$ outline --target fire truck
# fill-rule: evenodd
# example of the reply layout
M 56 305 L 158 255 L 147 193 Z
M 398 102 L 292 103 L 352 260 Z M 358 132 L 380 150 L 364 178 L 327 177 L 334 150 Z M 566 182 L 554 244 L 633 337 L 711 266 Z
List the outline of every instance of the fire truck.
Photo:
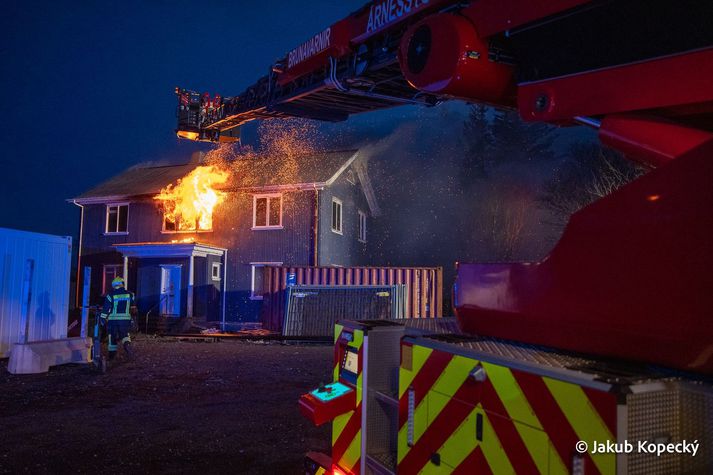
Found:
M 371 2 L 302 43 L 272 65 L 267 74 L 237 96 L 212 96 L 178 88 L 178 137 L 224 143 L 238 140 L 240 125 L 256 119 L 299 117 L 339 122 L 354 114 L 408 104 L 431 106 L 454 99 L 517 109 L 524 120 L 596 128 L 601 142 L 651 169 L 644 176 L 573 214 L 558 244 L 544 260 L 535 263 L 459 264 L 453 298 L 458 330 L 444 320 L 342 322 L 335 327 L 334 381 L 300 397 L 299 410 L 315 424 L 332 423 L 331 454 L 309 453 L 304 467 L 308 473 L 358 474 L 363 473 L 713 473 L 713 199 L 713 3 L 705 0 L 656 1 L 560 0 L 533 3 L 522 0 L 380 0 Z

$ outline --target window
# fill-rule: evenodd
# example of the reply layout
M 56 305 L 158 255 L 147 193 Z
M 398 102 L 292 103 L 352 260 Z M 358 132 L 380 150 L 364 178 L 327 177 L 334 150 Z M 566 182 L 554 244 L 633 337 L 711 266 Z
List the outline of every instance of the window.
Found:
M 214 281 L 220 281 L 221 279 L 221 267 L 222 267 L 221 263 L 213 263 L 212 266 L 212 271 L 211 273 L 213 282 Z
M 336 233 L 342 234 L 342 201 L 336 198 L 332 198 L 332 213 L 331 230 Z
M 112 290 L 111 284 L 113 279 L 117 277 L 122 277 L 123 271 L 123 265 L 104 265 L 103 270 L 102 293 L 103 295 L 106 294 Z
M 105 234 L 128 234 L 128 203 L 126 204 L 108 204 L 106 207 L 106 221 Z
M 163 226 L 162 233 L 184 233 L 207 232 L 212 232 L 212 214 L 209 219 L 204 219 L 202 215 L 198 215 L 195 219 L 190 221 L 182 217 L 184 216 L 176 212 L 171 218 L 164 213 Z
M 163 231 L 166 232 L 175 232 L 177 231 L 176 226 L 176 222 L 165 216 L 164 215 L 163 227 Z
M 282 195 L 278 194 L 272 194 L 270 195 L 254 195 L 253 216 L 253 229 L 282 229 Z
M 366 215 L 363 211 L 358 211 L 359 223 L 358 236 L 358 240 L 361 242 L 366 242 Z
M 282 262 L 254 262 L 250 264 L 251 266 L 251 290 L 250 299 L 255 300 L 263 300 L 263 268 L 266 266 L 278 266 L 282 265 Z

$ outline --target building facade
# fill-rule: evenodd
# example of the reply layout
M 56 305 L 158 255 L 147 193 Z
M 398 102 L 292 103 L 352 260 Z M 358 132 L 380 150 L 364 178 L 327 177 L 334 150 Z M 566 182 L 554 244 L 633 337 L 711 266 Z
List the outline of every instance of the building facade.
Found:
M 357 266 L 366 264 L 370 222 L 379 211 L 364 162 L 355 149 L 286 159 L 276 157 L 249 159 L 231 164 L 231 179 L 221 189 L 227 196 L 213 211 L 211 230 L 176 230 L 154 197 L 165 187 L 184 177 L 204 163 L 196 153 L 189 164 L 157 167 L 135 167 L 70 200 L 82 209 L 78 264 L 80 283 L 87 268 L 91 271 L 90 304 L 98 304 L 115 276 L 124 276 L 128 289 L 136 293 L 140 322 L 157 316 L 214 324 L 219 322 L 228 329 L 235 323 L 258 321 L 262 300 L 263 267 L 274 265 L 305 266 Z

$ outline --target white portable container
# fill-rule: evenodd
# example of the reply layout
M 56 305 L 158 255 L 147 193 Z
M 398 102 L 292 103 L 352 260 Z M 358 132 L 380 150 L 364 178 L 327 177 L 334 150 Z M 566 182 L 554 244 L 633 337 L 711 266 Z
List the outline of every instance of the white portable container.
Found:
M 67 331 L 72 242 L 69 236 L 58 236 L 0 228 L 0 358 L 8 357 L 14 343 L 21 343 L 66 338 Z

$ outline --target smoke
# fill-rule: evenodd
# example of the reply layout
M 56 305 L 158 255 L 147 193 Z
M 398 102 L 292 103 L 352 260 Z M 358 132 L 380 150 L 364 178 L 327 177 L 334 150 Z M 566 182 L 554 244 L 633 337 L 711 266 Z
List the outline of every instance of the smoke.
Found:
M 532 261 L 541 259 L 552 245 L 537 200 L 538 192 L 550 171 L 554 154 L 532 149 L 516 153 L 519 147 L 515 139 L 522 134 L 510 133 L 513 151 L 504 157 L 495 154 L 503 145 L 489 148 L 480 145 L 475 151 L 468 135 L 469 109 L 459 105 L 447 105 L 432 109 L 418 109 L 410 120 L 402 121 L 386 135 L 379 138 L 359 136 L 353 145 L 360 145 L 360 155 L 367 158 L 370 175 L 384 215 L 375 221 L 369 242 L 372 263 L 380 265 L 439 265 L 450 271 L 456 261 L 498 262 L 509 261 Z M 497 162 L 488 166 L 486 175 L 472 173 L 472 154 L 486 161 Z M 495 113 L 491 110 L 486 112 L 483 127 L 493 128 Z
M 553 246 L 552 230 L 538 200 L 543 185 L 555 167 L 559 155 L 552 149 L 550 140 L 559 139 L 559 130 L 550 127 L 533 129 L 521 124 L 511 127 L 495 126 L 496 112 L 486 110 L 482 124 L 475 124 L 478 131 L 473 131 L 468 107 L 447 105 L 432 109 L 421 109 L 408 120 L 403 120 L 379 138 L 377 127 L 370 129 L 371 134 L 356 134 L 352 143 L 367 160 L 369 172 L 383 215 L 375 219 L 368 238 L 371 264 L 401 266 L 440 266 L 444 268 L 446 305 L 444 312 L 449 313 L 449 289 L 455 279 L 455 262 L 531 262 L 541 260 Z M 483 161 L 482 174 L 474 170 L 476 161 Z M 468 135 L 482 133 L 484 140 Z
M 561 157 L 555 144 L 564 134 L 550 126 L 522 124 L 514 114 L 497 112 L 483 107 L 474 120 L 473 113 L 476 109 L 457 104 L 446 104 L 435 108 L 419 108 L 358 116 L 345 123 L 327 125 L 306 120 L 274 120 L 261 123 L 257 132 L 259 140 L 255 146 L 218 146 L 207 155 L 207 162 L 232 171 L 232 182 L 244 186 L 252 186 L 246 176 L 271 176 L 276 184 L 295 182 L 301 166 L 314 155 L 326 150 L 357 148 L 365 162 L 383 215 L 372 220 L 368 236 L 369 265 L 386 266 L 442 266 L 445 271 L 446 296 L 454 277 L 454 262 L 495 262 L 536 261 L 542 259 L 554 244 L 551 228 L 538 200 L 545 182 L 553 173 Z M 272 161 L 268 157 L 279 159 L 279 167 Z
M 360 148 L 360 155 L 366 158 L 369 171 L 383 214 L 375 223 L 370 246 L 373 261 L 385 265 L 448 265 L 441 244 L 448 245 L 447 241 L 457 239 L 452 230 L 463 211 L 457 177 L 457 158 L 462 155 L 463 147 L 459 127 L 443 127 L 443 124 L 460 124 L 464 118 L 459 111 L 445 108 L 437 111 L 423 111 L 413 120 L 401 124 L 390 134 Z

